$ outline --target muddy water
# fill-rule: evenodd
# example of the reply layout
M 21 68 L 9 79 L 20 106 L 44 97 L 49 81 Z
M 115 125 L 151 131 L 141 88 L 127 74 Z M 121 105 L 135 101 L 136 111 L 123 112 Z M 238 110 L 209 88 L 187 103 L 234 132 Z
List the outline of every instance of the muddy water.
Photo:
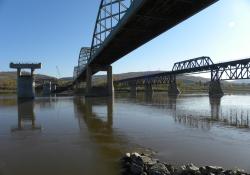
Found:
M 98 98 L 86 99 L 82 97 L 49 97 L 37 98 L 31 101 L 16 100 L 15 96 L 0 96 L 0 174 L 7 175 L 42 175 L 46 174 L 61 175 L 104 174 L 111 175 L 119 174 L 119 167 L 118 160 L 125 151 L 140 151 L 154 153 L 156 157 L 174 164 L 184 164 L 190 162 L 200 165 L 218 165 L 227 168 L 238 167 L 250 171 L 250 95 L 227 95 L 221 98 L 211 99 L 205 94 L 182 95 L 172 99 L 163 93 L 157 93 L 147 97 L 140 93 L 136 97 L 128 94 L 117 94 L 115 98 Z

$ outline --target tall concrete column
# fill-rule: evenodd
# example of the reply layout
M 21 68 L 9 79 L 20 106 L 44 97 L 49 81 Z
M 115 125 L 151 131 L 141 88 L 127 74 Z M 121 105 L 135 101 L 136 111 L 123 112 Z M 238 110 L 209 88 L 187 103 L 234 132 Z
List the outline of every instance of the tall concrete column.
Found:
M 176 96 L 180 94 L 180 91 L 177 86 L 176 82 L 171 82 L 168 87 L 168 95 L 171 96 Z
M 224 95 L 224 93 L 221 87 L 220 81 L 218 80 L 214 81 L 211 81 L 209 87 L 209 96 L 216 97 L 220 97 Z
M 107 86 L 108 96 L 113 96 L 114 90 L 113 81 L 112 66 L 109 66 L 107 70 Z
M 25 76 L 21 76 L 17 77 L 17 92 L 18 98 L 34 98 L 35 95 L 33 85 L 33 77 L 29 75 L 23 75 Z
M 90 66 L 88 66 L 86 72 L 87 72 L 86 77 L 86 94 L 87 96 L 91 96 L 92 82 L 92 70 Z
M 21 69 L 18 68 L 17 71 L 17 78 L 21 76 Z
M 153 94 L 153 89 L 151 84 L 145 84 L 144 87 L 144 91 L 146 95 L 150 95 Z

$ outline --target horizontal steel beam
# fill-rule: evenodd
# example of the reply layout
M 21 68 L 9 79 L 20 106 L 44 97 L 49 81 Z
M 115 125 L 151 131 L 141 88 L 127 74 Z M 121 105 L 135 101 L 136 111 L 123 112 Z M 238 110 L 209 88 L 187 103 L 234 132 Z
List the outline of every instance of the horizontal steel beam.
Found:
M 40 69 L 41 67 L 41 63 L 10 63 L 10 68 L 19 69 Z

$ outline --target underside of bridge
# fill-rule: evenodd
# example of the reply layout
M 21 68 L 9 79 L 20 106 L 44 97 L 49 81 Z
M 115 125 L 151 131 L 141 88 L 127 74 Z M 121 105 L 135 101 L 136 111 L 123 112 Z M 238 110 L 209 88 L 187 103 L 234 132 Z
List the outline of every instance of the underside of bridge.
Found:
M 90 65 L 94 64 L 103 65 L 109 65 L 113 63 L 122 57 L 136 49 L 164 32 L 168 30 L 200 11 L 217 1 L 213 0 L 201 0 L 197 1 L 189 0 L 139 0 L 133 2 L 130 8 L 115 29 L 111 32 L 110 36 L 106 39 L 102 45 L 96 52 L 91 59 Z
M 207 7 L 216 2 L 218 0 L 200 0 L 198 1 L 188 0 L 119 0 L 115 1 L 107 0 L 102 0 L 99 10 L 91 46 L 84 66 L 78 64 L 76 77 L 74 82 L 85 81 L 90 82 L 90 76 L 101 70 L 95 68 L 97 67 L 104 67 L 109 66 L 116 61 L 164 32 L 170 29 Z M 111 6 L 118 4 L 118 12 L 113 12 L 114 8 Z M 114 20 L 116 25 L 112 25 Z M 87 70 L 91 70 L 91 75 Z M 89 83 L 87 90 L 91 85 Z

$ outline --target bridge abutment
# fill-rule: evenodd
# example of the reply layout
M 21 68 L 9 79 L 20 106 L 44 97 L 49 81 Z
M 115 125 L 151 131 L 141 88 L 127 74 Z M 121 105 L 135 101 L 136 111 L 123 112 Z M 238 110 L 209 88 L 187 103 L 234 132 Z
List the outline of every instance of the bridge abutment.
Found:
M 221 84 L 219 80 L 215 80 L 217 81 L 211 81 L 209 85 L 209 96 L 214 97 L 220 97 L 224 95 L 224 93 L 221 87 Z
M 95 96 L 113 96 L 114 92 L 113 77 L 112 70 L 112 66 L 107 66 L 103 67 L 99 66 L 92 66 L 94 67 L 89 66 L 87 67 L 86 76 L 86 96 L 90 97 Z M 93 88 L 92 81 L 92 77 L 94 72 L 98 72 L 99 71 L 106 71 L 107 73 L 107 83 L 106 87 L 105 87 L 101 89 L 97 89 Z

